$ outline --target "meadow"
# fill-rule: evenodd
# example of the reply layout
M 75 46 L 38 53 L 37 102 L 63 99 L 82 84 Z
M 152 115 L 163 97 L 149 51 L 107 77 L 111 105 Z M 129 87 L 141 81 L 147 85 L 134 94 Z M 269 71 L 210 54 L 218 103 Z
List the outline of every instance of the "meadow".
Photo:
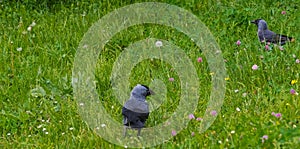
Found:
M 300 94 L 300 42 L 300 21 L 299 0 L 262 1 L 258 0 L 251 1 L 241 0 L 189 0 L 185 1 L 173 0 L 158 0 L 154 2 L 162 2 L 178 6 L 192 13 L 205 24 L 215 39 L 222 53 L 226 70 L 226 85 L 225 96 L 221 110 L 215 114 L 211 113 L 216 119 L 205 132 L 199 133 L 199 129 L 209 99 L 211 95 L 213 73 L 209 69 L 207 60 L 202 50 L 187 36 L 173 28 L 167 26 L 151 24 L 136 25 L 121 31 L 109 40 L 98 56 L 95 73 L 95 85 L 99 98 L 99 102 L 111 117 L 121 124 L 122 120 L 121 110 L 122 106 L 114 95 L 111 80 L 114 63 L 124 50 L 133 43 L 145 39 L 154 38 L 168 41 L 183 49 L 195 68 L 199 81 L 199 100 L 195 111 L 182 119 L 191 119 L 186 128 L 179 132 L 170 132 L 171 139 L 150 148 L 300 148 Z M 1 0 L 0 5 L 0 45 L 1 51 L 0 64 L 0 148 L 124 148 L 100 137 L 94 128 L 90 127 L 82 118 L 78 109 L 80 105 L 74 98 L 74 92 L 72 84 L 74 61 L 79 45 L 88 29 L 102 17 L 119 8 L 135 3 L 144 2 L 140 0 L 128 1 L 69 0 L 65 1 L 27 0 Z M 167 62 L 157 59 L 148 59 L 137 64 L 132 70 L 128 80 L 130 89 L 139 83 L 149 85 L 155 79 L 160 79 L 156 84 L 163 84 L 167 90 L 164 97 L 154 97 L 162 100 L 160 107 L 152 111 L 145 127 L 151 127 L 167 121 L 177 108 L 180 98 L 183 93 L 179 73 Z M 257 40 L 257 27 L 249 21 L 262 18 L 268 22 L 269 28 L 275 32 L 295 37 L 295 42 L 284 45 L 283 49 L 271 44 L 268 49 Z M 149 101 L 155 99 L 150 97 Z

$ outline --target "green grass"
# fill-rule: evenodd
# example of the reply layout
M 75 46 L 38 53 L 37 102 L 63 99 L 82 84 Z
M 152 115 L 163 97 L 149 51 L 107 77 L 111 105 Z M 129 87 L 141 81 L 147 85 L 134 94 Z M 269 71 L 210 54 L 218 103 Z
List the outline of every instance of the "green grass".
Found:
M 284 0 L 276 2 L 270 0 L 264 1 L 257 0 L 253 1 L 239 0 L 197 1 L 191 0 L 184 2 L 177 0 L 158 1 L 180 6 L 196 15 L 211 31 L 219 45 L 223 55 L 229 80 L 226 81 L 226 93 L 221 112 L 208 130 L 203 133 L 197 133 L 200 122 L 193 120 L 189 123 L 188 127 L 179 133 L 169 141 L 154 148 L 287 148 L 300 148 L 300 100 L 300 95 L 290 95 L 290 89 L 294 89 L 300 94 L 300 80 L 299 76 L 300 64 L 295 63 L 295 59 L 300 59 L 300 33 L 299 26 L 300 22 L 299 1 L 295 0 Z M 0 148 L 122 148 L 103 139 L 82 120 L 77 109 L 77 101 L 73 98 L 72 77 L 72 71 L 75 54 L 81 40 L 90 27 L 103 16 L 121 7 L 133 3 L 113 1 L 80 0 L 75 2 L 69 1 L 57 1 L 56 5 L 41 0 L 25 1 L 21 2 L 16 0 L 10 2 L 5 0 L 0 2 L 0 43 L 1 49 L 0 64 Z M 200 89 L 200 100 L 194 113 L 195 117 L 202 117 L 210 96 L 211 84 L 211 77 L 205 56 L 188 37 L 172 28 L 159 25 L 144 24 L 132 27 L 119 33 L 108 42 L 99 56 L 95 75 L 97 90 L 100 97 L 99 101 L 113 118 L 121 123 L 121 110 L 122 106 L 112 94 L 110 79 L 113 64 L 124 48 L 137 41 L 148 38 L 154 38 L 167 40 L 182 48 L 192 61 L 199 77 Z M 172 65 L 160 60 L 153 59 L 142 62 L 132 69 L 132 74 L 129 79 L 131 88 L 137 83 L 150 84 L 152 79 L 157 78 L 163 81 L 168 90 L 166 97 L 160 108 L 152 112 L 147 123 L 147 127 L 154 126 L 158 123 L 165 122 L 176 109 L 180 93 L 180 84 L 178 74 L 172 70 Z M 265 51 L 264 46 L 259 43 L 256 36 L 256 27 L 249 21 L 258 18 L 264 18 L 269 24 L 269 28 L 274 31 L 296 37 L 296 42 L 285 45 L 283 52 L 275 47 L 270 51 Z M 282 118 L 276 118 L 271 112 L 282 113 Z M 27 27 L 34 21 L 36 25 L 28 32 Z M 254 71 L 250 68 L 256 63 L 260 68 Z M 269 139 L 262 143 L 262 135 L 268 135 Z M 203 57 L 203 63 L 197 63 L 197 57 Z M 234 43 L 240 39 L 242 43 L 239 47 Z M 174 83 L 167 80 L 171 77 L 175 77 Z M 291 84 L 291 80 L 298 80 L 296 84 Z M 287 11 L 286 15 L 280 14 L 283 10 Z M 195 132 L 195 136 L 191 137 L 191 132 Z M 16 51 L 21 47 L 23 51 Z

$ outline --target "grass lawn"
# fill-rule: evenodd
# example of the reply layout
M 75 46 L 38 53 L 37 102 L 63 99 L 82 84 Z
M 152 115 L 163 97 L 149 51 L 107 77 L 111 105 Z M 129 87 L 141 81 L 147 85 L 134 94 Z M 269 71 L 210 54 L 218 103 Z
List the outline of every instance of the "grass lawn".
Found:
M 251 1 L 241 0 L 189 0 L 185 1 L 173 0 L 156 0 L 162 2 L 178 6 L 193 14 L 206 25 L 221 51 L 226 70 L 226 76 L 221 80 L 226 81 L 225 96 L 221 110 L 209 114 L 216 119 L 205 132 L 199 132 L 210 98 L 216 92 L 211 92 L 214 87 L 212 83 L 215 73 L 211 71 L 208 58 L 205 51 L 197 46 L 190 37 L 170 26 L 154 24 L 141 24 L 130 27 L 115 34 L 105 45 L 99 55 L 92 55 L 97 57 L 92 83 L 98 95 L 98 106 L 105 110 L 114 121 L 122 123 L 122 102 L 114 93 L 114 85 L 111 80 L 114 74 L 115 63 L 124 52 L 133 44 L 143 40 L 147 42 L 156 39 L 162 41 L 163 47 L 167 41 L 182 49 L 193 68 L 189 69 L 189 65 L 181 68 L 174 66 L 170 63 L 159 58 L 143 60 L 130 69 L 131 74 L 124 82 L 128 90 L 139 83 L 149 85 L 159 94 L 148 99 L 151 104 L 158 99 L 157 107 L 153 109 L 145 127 L 150 128 L 166 122 L 173 116 L 187 121 L 191 118 L 186 127 L 180 131 L 169 131 L 169 138 L 150 148 L 300 148 L 300 142 L 300 80 L 300 21 L 299 0 L 264 1 L 258 0 Z M 104 16 L 124 6 L 144 1 L 137 0 L 133 2 L 125 1 L 73 0 L 49 2 L 45 0 L 0 0 L 0 46 L 1 50 L 0 61 L 0 148 L 124 148 L 126 145 L 118 145 L 98 135 L 98 129 L 107 128 L 114 134 L 118 130 L 111 125 L 101 125 L 94 127 L 84 119 L 80 110 L 81 103 L 74 97 L 73 74 L 74 65 L 78 50 L 85 38 L 90 38 L 86 34 L 93 25 Z M 274 45 L 270 45 L 268 50 L 257 39 L 257 27 L 249 21 L 262 18 L 268 22 L 268 26 L 272 31 L 294 37 L 297 41 L 283 45 L 283 50 Z M 187 113 L 180 114 L 175 112 L 179 106 L 181 95 L 185 94 L 183 80 L 191 80 L 194 69 L 198 80 L 192 83 L 199 84 L 196 90 L 199 94 L 198 103 L 186 108 Z M 180 61 L 186 57 L 168 56 L 167 60 Z M 139 144 L 140 140 L 134 137 L 126 139 L 133 144 Z M 182 121 L 178 120 L 168 125 L 166 130 L 171 129 Z M 77 59 L 77 63 L 85 64 L 88 59 Z M 185 103 L 190 104 L 194 99 L 186 99 Z M 125 101 L 129 96 L 129 92 L 123 95 Z M 189 76 L 181 76 L 185 72 Z M 187 89 L 194 90 L 193 86 Z M 123 68 L 127 68 L 126 63 Z

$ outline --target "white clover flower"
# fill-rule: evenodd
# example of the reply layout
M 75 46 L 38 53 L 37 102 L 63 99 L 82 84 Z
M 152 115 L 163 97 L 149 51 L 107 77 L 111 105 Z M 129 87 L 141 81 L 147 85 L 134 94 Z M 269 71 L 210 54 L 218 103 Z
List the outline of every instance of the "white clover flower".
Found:
M 20 48 L 17 48 L 17 51 L 21 52 L 22 51 L 22 47 L 18 47 Z
M 32 27 L 30 25 L 27 29 L 27 31 L 31 31 L 32 29 Z
M 162 41 L 156 41 L 155 45 L 156 47 L 160 47 L 164 45 L 163 44 Z

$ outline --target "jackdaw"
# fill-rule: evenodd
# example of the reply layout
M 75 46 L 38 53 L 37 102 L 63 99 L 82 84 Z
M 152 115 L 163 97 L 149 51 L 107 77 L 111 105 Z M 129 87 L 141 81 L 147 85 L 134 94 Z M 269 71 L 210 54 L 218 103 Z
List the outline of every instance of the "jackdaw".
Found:
M 256 24 L 258 28 L 258 32 L 257 33 L 259 40 L 261 43 L 265 43 L 269 42 L 275 44 L 283 45 L 288 41 L 293 42 L 295 39 L 291 37 L 289 37 L 285 35 L 277 34 L 269 30 L 267 24 L 265 20 L 261 19 L 258 19 L 251 21 L 251 23 Z
M 131 95 L 129 99 L 124 105 L 122 109 L 123 120 L 124 128 L 124 138 L 126 135 L 127 129 L 130 128 L 137 129 L 138 131 L 138 136 L 140 136 L 141 129 L 145 126 L 145 123 L 148 118 L 149 114 L 149 106 L 146 100 L 146 97 L 155 93 L 147 87 L 148 86 L 137 84 L 139 85 L 135 86 L 131 92 Z

